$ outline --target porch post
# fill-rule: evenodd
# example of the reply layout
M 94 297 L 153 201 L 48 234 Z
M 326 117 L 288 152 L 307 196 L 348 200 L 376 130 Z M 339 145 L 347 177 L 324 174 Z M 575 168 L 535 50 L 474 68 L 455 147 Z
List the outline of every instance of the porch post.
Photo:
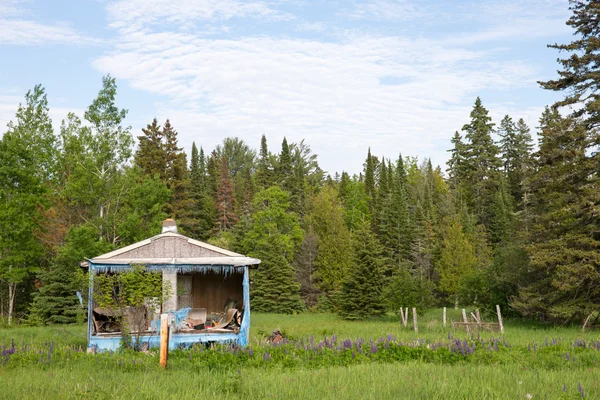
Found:
M 244 269 L 243 284 L 243 292 L 244 312 L 242 322 L 238 336 L 238 344 L 242 346 L 247 346 L 249 340 L 250 318 L 250 297 L 249 274 L 249 267 L 245 265 Z
M 163 269 L 162 276 L 164 285 L 170 285 L 170 295 L 168 298 L 164 299 L 162 312 L 165 312 L 177 310 L 178 307 L 177 302 L 177 270 L 170 271 L 172 270 Z
M 88 347 L 91 347 L 91 340 L 93 328 L 93 317 L 92 313 L 93 295 L 93 280 L 94 270 L 93 272 L 94 267 L 93 263 L 90 262 L 88 266 L 89 281 L 88 296 L 88 335 L 87 333 L 88 341 Z

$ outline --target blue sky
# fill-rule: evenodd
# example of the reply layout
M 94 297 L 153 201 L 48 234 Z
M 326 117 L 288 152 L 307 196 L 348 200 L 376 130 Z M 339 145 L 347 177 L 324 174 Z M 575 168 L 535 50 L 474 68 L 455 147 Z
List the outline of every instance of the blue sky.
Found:
M 109 73 L 118 79 L 118 105 L 129 110 L 128 122 L 135 135 L 156 116 L 161 122 L 168 118 L 179 133 L 181 144 L 188 150 L 193 141 L 209 150 L 228 136 L 238 136 L 257 149 L 264 132 L 272 151 L 278 151 L 284 135 L 292 142 L 304 139 L 318 155 L 324 170 L 359 172 L 368 146 L 375 155 L 395 158 L 399 154 L 431 158 L 435 165 L 445 163 L 452 133 L 466 123 L 475 98 L 479 95 L 497 123 L 505 114 L 524 119 L 534 128 L 544 106 L 557 100 L 561 94 L 544 91 L 535 82 L 555 77 L 558 53 L 545 45 L 571 41 L 572 33 L 564 23 L 569 16 L 567 0 L 527 0 L 433 1 L 407 0 L 322 1 L 264 0 L 0 0 L 0 127 L 6 126 L 27 90 L 39 82 L 47 88 L 53 120 L 57 127 L 68 112 L 82 113 L 100 88 L 102 75 Z

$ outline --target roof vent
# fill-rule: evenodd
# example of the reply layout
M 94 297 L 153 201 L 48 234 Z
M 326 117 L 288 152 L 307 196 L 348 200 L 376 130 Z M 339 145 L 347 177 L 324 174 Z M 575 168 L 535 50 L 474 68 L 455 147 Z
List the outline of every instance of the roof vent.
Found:
M 177 227 L 177 225 L 174 219 L 168 218 L 169 219 L 165 219 L 162 223 L 162 233 L 171 232 L 177 233 L 178 232 Z

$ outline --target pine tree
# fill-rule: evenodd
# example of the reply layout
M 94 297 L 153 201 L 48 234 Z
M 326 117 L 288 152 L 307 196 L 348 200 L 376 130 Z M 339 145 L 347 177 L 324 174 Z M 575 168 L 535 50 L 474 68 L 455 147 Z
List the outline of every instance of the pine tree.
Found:
M 238 221 L 238 217 L 235 212 L 235 201 L 226 159 L 222 157 L 221 166 L 221 171 L 217 191 L 217 202 L 216 200 L 217 217 L 215 221 L 215 228 L 219 234 L 221 233 L 230 231 Z
M 252 310 L 261 312 L 292 313 L 303 309 L 299 294 L 300 290 L 300 285 L 295 278 L 294 269 L 291 263 L 299 246 L 303 239 L 303 232 L 299 224 L 297 215 L 289 211 L 289 194 L 277 186 L 273 186 L 256 194 L 254 201 L 254 207 L 255 211 L 252 217 L 252 227 L 242 242 L 246 253 L 261 260 L 259 267 L 253 271 L 251 276 L 254 283 L 251 293 Z
M 370 316 L 382 315 L 385 311 L 385 304 L 383 296 L 384 284 L 384 271 L 386 267 L 386 259 L 384 255 L 384 249 L 371 229 L 369 222 L 363 222 L 353 235 L 353 250 L 354 255 L 353 266 L 349 270 L 342 284 L 339 300 L 339 313 L 342 318 L 351 320 L 364 319 Z

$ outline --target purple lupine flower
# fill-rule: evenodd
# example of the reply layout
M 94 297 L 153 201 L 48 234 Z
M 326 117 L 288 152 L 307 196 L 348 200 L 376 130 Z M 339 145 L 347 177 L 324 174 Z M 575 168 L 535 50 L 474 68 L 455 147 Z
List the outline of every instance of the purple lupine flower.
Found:
M 378 348 L 376 344 L 371 341 L 370 347 L 370 351 L 372 354 L 377 352 L 378 350 Z
M 565 385 L 564 383 L 562 391 L 565 392 L 567 391 L 566 383 Z
M 271 356 L 267 351 L 263 356 L 263 360 L 266 361 L 271 361 Z

